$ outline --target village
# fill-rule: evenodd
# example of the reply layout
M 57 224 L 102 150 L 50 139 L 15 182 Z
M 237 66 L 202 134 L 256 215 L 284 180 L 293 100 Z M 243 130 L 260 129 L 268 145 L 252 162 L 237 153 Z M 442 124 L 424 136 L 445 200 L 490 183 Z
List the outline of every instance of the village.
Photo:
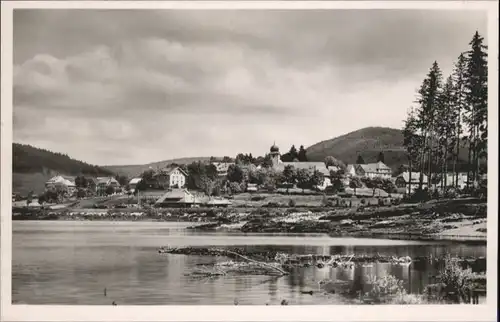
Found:
M 142 203 L 163 207 L 230 206 L 234 196 L 242 193 L 253 194 L 273 194 L 289 195 L 292 204 L 295 196 L 306 195 L 338 195 L 342 197 L 387 198 L 398 200 L 411 196 L 418 189 L 431 190 L 438 195 L 451 194 L 455 196 L 468 186 L 467 172 L 447 173 L 444 177 L 439 173 L 432 177 L 430 189 L 428 175 L 417 172 L 410 173 L 407 168 L 397 173 L 383 162 L 383 152 L 380 153 L 378 162 L 365 164 L 361 157 L 357 164 L 346 164 L 332 157 L 327 157 L 324 162 L 295 161 L 289 162 L 282 161 L 279 149 L 274 143 L 266 156 L 270 164 L 237 163 L 227 157 L 223 160 L 210 160 L 203 165 L 212 168 L 216 175 L 201 180 L 212 180 L 207 188 L 205 182 L 188 188 L 190 176 L 188 166 L 173 164 L 163 168 L 150 169 L 130 179 L 122 176 L 94 177 L 56 175 L 45 183 L 46 191 L 39 196 L 32 194 L 24 199 L 13 193 L 13 207 L 23 205 L 30 207 L 40 207 L 44 205 L 61 204 L 81 199 L 98 198 L 109 198 L 131 200 L 133 196 L 139 208 Z
M 427 175 L 415 171 L 411 173 L 402 167 L 398 173 L 383 162 L 383 152 L 380 152 L 377 162 L 365 164 L 360 156 L 355 164 L 345 164 L 331 156 L 323 162 L 300 161 L 295 157 L 289 162 L 290 155 L 282 156 L 278 147 L 273 143 L 261 164 L 255 165 L 257 158 L 241 154 L 233 161 L 229 157 L 184 165 L 173 164 L 163 168 L 149 169 L 130 179 L 119 175 L 115 177 L 55 176 L 45 183 L 45 192 L 37 196 L 33 194 L 22 200 L 13 195 L 13 220 L 118 220 L 191 221 L 205 223 L 192 228 L 200 230 L 234 229 L 245 232 L 319 232 L 337 235 L 376 236 L 409 239 L 444 239 L 481 241 L 486 238 L 486 180 L 483 176 L 480 182 L 468 183 L 467 173 L 432 174 L 430 181 Z

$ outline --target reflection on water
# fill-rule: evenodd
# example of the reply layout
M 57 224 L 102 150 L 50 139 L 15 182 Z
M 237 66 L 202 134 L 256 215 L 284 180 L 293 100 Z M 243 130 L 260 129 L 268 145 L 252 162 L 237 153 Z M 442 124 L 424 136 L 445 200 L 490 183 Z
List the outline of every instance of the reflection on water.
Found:
M 303 293 L 311 290 L 318 291 L 318 281 L 325 279 L 336 281 L 340 287 L 353 292 L 366 289 L 366 276 L 370 274 L 380 276 L 391 274 L 404 281 L 404 285 L 409 292 L 420 293 L 436 273 L 436 268 L 426 263 L 414 263 L 409 267 L 380 263 L 369 266 L 357 265 L 351 269 L 325 267 L 321 269 L 315 267 L 297 268 L 288 276 L 281 277 L 259 276 L 230 276 L 200 279 L 184 275 L 200 264 L 210 264 L 224 259 L 202 256 L 193 256 L 158 254 L 156 248 L 166 245 L 177 246 L 200 245 L 232 246 L 237 245 L 250 250 L 274 250 L 304 254 L 357 254 L 397 256 L 440 256 L 447 252 L 459 256 L 486 256 L 486 246 L 357 239 L 329 238 L 323 235 L 250 234 L 196 233 L 184 229 L 191 224 L 179 223 L 44 222 L 17 222 L 13 223 L 13 294 L 13 303 L 42 304 L 56 304 L 109 305 L 114 301 L 120 305 L 206 304 L 233 305 L 235 299 L 241 304 L 279 304 L 284 298 L 291 304 L 332 304 L 345 303 L 348 299 L 338 293 L 329 297 L 321 297 Z

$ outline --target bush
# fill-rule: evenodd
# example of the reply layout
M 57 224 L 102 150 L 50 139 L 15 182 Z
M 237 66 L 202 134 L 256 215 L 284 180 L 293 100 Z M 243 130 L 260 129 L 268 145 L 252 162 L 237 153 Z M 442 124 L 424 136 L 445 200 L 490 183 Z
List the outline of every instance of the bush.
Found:
M 371 290 L 364 295 L 376 303 L 388 303 L 393 302 L 395 298 L 403 296 L 406 292 L 403 285 L 403 281 L 399 280 L 395 277 L 391 275 L 387 275 L 381 278 L 379 278 L 371 274 L 368 278 L 368 282 L 371 286 Z
M 444 197 L 450 199 L 456 199 L 458 196 L 458 191 L 456 189 L 452 188 L 447 188 L 444 193 Z
M 365 199 L 361 199 L 360 203 L 363 205 L 367 204 L 366 203 L 366 200 Z
M 295 207 L 296 205 L 296 203 L 294 199 L 290 199 L 288 203 L 288 206 L 291 207 Z
M 261 201 L 266 199 L 266 197 L 264 196 L 253 196 L 252 198 L 251 196 L 251 201 Z
M 431 198 L 431 196 L 428 190 L 426 189 L 416 189 L 413 194 L 411 194 L 407 200 L 408 202 L 413 203 L 429 201 Z
M 462 269 L 459 264 L 457 259 L 447 255 L 444 262 L 444 267 L 440 271 L 439 280 L 444 285 L 444 289 L 442 289 L 444 298 L 455 303 L 468 302 L 469 289 L 471 289 L 473 280 L 475 276 L 472 272 L 471 268 L 466 269 Z

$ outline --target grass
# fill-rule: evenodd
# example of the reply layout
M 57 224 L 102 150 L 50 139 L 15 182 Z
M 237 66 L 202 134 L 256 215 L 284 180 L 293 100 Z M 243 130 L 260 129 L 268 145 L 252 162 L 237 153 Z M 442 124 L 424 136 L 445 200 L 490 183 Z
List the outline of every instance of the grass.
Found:
M 43 193 L 45 190 L 45 182 L 54 176 L 49 173 L 43 173 L 39 172 L 31 173 L 20 173 L 14 172 L 12 178 L 12 190 L 14 193 L 18 193 L 23 196 L 27 196 L 30 191 L 34 191 L 34 193 L 39 194 Z

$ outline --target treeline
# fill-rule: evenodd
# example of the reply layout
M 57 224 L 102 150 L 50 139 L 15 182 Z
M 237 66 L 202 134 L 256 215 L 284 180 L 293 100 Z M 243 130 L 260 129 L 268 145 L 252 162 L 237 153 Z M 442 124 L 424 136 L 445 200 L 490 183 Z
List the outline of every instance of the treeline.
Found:
M 487 145 L 487 110 L 488 106 L 487 71 L 487 47 L 484 43 L 484 39 L 477 31 L 471 40 L 469 50 L 459 55 L 452 72 L 444 81 L 441 69 L 436 61 L 433 64 L 418 90 L 416 104 L 409 112 L 403 129 L 404 143 L 407 153 L 410 175 L 412 171 L 420 171 L 419 186 L 421 190 L 424 184 L 423 175 L 426 174 L 430 181 L 437 176 L 442 176 L 441 188 L 449 186 L 446 173 L 454 173 L 451 186 L 458 187 L 458 167 L 460 148 L 465 144 L 468 151 L 467 170 L 468 175 L 467 186 L 471 184 L 477 185 L 481 174 L 486 173 Z
M 13 172 L 27 173 L 38 172 L 42 172 L 48 169 L 66 174 L 70 174 L 74 175 L 83 174 L 93 176 L 110 176 L 114 174 L 109 170 L 80 161 L 71 158 L 65 154 L 57 153 L 42 149 L 36 148 L 32 146 L 28 145 L 13 143 Z

